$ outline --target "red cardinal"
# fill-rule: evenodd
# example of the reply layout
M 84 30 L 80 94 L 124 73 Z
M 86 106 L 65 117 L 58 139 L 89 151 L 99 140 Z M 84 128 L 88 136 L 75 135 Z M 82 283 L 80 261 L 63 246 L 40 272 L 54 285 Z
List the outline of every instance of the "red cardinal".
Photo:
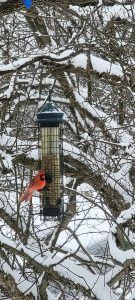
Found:
M 30 183 L 27 187 L 25 192 L 20 196 L 19 201 L 20 203 L 24 201 L 26 202 L 27 201 L 31 200 L 33 192 L 37 190 L 41 190 L 45 187 L 46 183 L 45 171 L 42 168 L 35 177 L 33 177 L 32 181 Z

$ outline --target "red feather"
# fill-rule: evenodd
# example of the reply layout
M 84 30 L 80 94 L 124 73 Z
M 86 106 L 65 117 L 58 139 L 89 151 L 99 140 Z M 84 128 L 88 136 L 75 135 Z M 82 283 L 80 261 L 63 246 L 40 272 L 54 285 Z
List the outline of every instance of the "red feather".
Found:
M 26 188 L 26 191 L 20 196 L 19 201 L 20 203 L 24 201 L 30 201 L 32 197 L 32 194 L 37 190 L 41 190 L 45 187 L 46 183 L 45 172 L 43 169 L 41 169 L 36 176 L 34 176 L 30 183 Z

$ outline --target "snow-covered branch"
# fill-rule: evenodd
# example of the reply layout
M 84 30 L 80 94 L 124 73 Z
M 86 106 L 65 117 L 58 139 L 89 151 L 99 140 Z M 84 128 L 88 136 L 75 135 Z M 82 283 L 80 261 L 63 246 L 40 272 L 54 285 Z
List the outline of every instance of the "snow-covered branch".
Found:
M 17 283 L 15 281 L 14 277 L 9 273 L 7 273 L 2 270 L 1 272 L 0 270 L 0 287 L 3 291 L 4 289 L 4 294 L 12 299 L 17 300 L 35 300 L 35 297 L 30 292 L 28 295 L 24 295 L 24 294 L 18 287 Z
M 113 293 L 110 291 L 109 287 L 105 284 L 105 280 L 104 276 L 99 278 L 98 279 L 99 275 L 91 275 L 89 271 L 86 270 L 81 267 L 79 267 L 71 260 L 65 257 L 64 261 L 59 264 L 60 260 L 57 255 L 51 254 L 51 252 L 46 252 L 44 257 L 41 257 L 40 254 L 38 255 L 29 249 L 22 245 L 17 245 L 13 242 L 9 242 L 11 241 L 0 234 L 1 246 L 2 248 L 12 253 L 15 253 L 20 256 L 24 258 L 31 264 L 36 268 L 36 270 L 40 272 L 45 271 L 48 276 L 51 276 L 51 280 L 59 280 L 60 278 L 61 283 L 65 284 L 71 288 L 79 289 L 84 295 L 90 297 L 91 293 L 95 295 L 97 300 L 104 300 L 107 296 L 107 300 L 111 292 L 112 300 L 116 300 L 117 299 Z M 55 265 L 55 267 L 51 268 L 51 265 Z M 102 294 L 99 292 L 102 288 Z

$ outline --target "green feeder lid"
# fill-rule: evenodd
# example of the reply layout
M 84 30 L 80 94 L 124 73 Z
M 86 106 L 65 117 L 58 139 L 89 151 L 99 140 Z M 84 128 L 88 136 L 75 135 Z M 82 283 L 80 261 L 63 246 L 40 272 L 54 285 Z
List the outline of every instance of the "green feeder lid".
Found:
M 51 99 L 47 100 L 41 111 L 38 113 L 37 114 L 37 120 L 35 120 L 39 123 L 45 123 L 43 124 L 52 123 L 50 124 L 55 123 L 62 123 L 63 121 L 64 114 L 63 112 L 59 112 L 55 104 L 53 104 L 55 103 L 49 100 Z

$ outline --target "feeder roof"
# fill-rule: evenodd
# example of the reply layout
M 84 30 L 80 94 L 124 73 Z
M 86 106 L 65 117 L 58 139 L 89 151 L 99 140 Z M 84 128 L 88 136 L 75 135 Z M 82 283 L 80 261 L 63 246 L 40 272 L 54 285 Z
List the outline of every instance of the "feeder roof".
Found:
M 48 124 L 57 123 L 62 123 L 63 121 L 64 113 L 59 111 L 55 104 L 52 101 L 48 100 L 50 101 L 46 101 L 46 102 L 42 109 L 38 114 L 37 112 L 37 120 L 35 120 L 39 123 L 46 124 L 50 123 Z

